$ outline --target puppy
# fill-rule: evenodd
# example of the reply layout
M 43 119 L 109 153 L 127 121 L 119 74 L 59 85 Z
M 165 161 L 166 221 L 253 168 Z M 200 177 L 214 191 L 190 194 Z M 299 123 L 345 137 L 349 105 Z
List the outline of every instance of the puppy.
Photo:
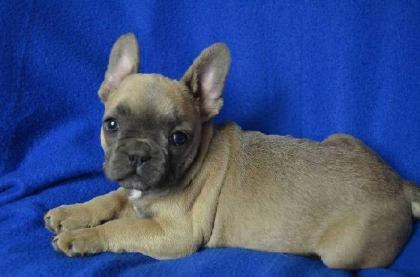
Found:
M 205 247 L 238 247 L 268 251 L 319 256 L 328 267 L 350 269 L 387 266 L 394 260 L 409 237 L 412 226 L 412 216 L 420 218 L 420 190 L 414 183 L 406 182 L 365 145 L 354 137 L 341 134 L 332 135 L 320 143 L 308 140 L 244 131 L 232 123 L 214 127 L 210 120 L 220 112 L 223 103 L 222 91 L 230 63 L 229 49 L 223 44 L 217 43 L 203 51 L 178 82 L 157 74 L 137 74 L 139 61 L 137 40 L 131 33 L 119 38 L 113 47 L 104 80 L 99 90 L 99 95 L 105 107 L 101 137 L 101 144 L 105 153 L 104 171 L 107 177 L 121 186 L 118 190 L 95 198 L 83 204 L 67 205 L 50 210 L 45 216 L 46 226 L 57 234 L 53 240 L 53 247 L 69 256 L 91 254 L 105 251 L 120 252 L 138 252 L 160 259 L 183 257 Z

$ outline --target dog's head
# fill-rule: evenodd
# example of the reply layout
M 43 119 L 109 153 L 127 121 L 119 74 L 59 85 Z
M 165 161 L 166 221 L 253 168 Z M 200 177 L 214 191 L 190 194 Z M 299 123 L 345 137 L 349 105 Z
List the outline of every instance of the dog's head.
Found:
M 177 182 L 186 172 L 194 161 L 200 146 L 202 128 L 203 124 L 219 113 L 223 103 L 222 94 L 224 83 L 230 64 L 230 57 L 228 48 L 223 44 L 215 44 L 203 51 L 180 80 L 173 80 L 157 74 L 138 74 L 139 56 L 139 50 L 135 35 L 127 34 L 120 37 L 113 46 L 104 80 L 99 90 L 99 95 L 105 106 L 101 136 L 101 144 L 105 153 L 104 169 L 107 177 L 125 188 L 151 192 L 157 192 L 175 186 Z

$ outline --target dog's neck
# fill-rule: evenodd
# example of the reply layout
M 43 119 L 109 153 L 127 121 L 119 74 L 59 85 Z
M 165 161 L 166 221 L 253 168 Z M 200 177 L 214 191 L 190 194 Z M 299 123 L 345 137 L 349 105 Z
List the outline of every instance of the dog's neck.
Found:
M 204 123 L 202 127 L 202 135 L 200 145 L 197 154 L 193 163 L 191 167 L 184 176 L 181 181 L 179 188 L 184 189 L 190 184 L 198 172 L 201 168 L 204 160 L 207 154 L 211 141 L 213 137 L 214 126 L 212 122 L 208 121 L 208 122 Z

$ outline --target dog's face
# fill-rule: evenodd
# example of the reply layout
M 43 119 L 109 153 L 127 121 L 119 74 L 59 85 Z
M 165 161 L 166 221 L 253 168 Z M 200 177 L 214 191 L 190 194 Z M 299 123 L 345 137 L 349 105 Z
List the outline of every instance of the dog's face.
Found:
M 130 33 L 119 38 L 112 48 L 108 69 L 105 75 L 105 79 L 99 91 L 99 95 L 105 106 L 101 135 L 101 143 L 105 153 L 104 171 L 107 177 L 128 189 L 134 189 L 146 192 L 159 192 L 175 186 L 180 178 L 185 174 L 193 163 L 200 148 L 202 124 L 216 115 L 219 111 L 223 102 L 221 97 L 225 78 L 229 67 L 230 59 L 228 49 L 222 44 L 216 44 L 204 50 L 187 71 L 180 81 L 172 80 L 157 74 L 136 74 L 138 66 L 138 47 L 135 37 Z

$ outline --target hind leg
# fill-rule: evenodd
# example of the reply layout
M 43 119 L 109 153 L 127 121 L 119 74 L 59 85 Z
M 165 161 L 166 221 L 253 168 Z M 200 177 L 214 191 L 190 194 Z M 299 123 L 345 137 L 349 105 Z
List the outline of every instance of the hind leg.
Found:
M 337 146 L 352 147 L 365 148 L 366 146 L 365 144 L 356 138 L 350 135 L 338 133 L 339 134 L 334 134 L 327 137 L 326 139 L 322 141 L 322 144 L 327 145 Z
M 403 213 L 399 215 L 382 213 L 383 217 L 375 212 L 366 217 L 362 218 L 355 214 L 348 217 L 344 217 L 329 226 L 321 236 L 317 249 L 317 253 L 325 264 L 330 268 L 351 269 L 355 269 L 377 267 L 384 267 L 392 263 L 410 234 L 411 228 L 411 219 Z

